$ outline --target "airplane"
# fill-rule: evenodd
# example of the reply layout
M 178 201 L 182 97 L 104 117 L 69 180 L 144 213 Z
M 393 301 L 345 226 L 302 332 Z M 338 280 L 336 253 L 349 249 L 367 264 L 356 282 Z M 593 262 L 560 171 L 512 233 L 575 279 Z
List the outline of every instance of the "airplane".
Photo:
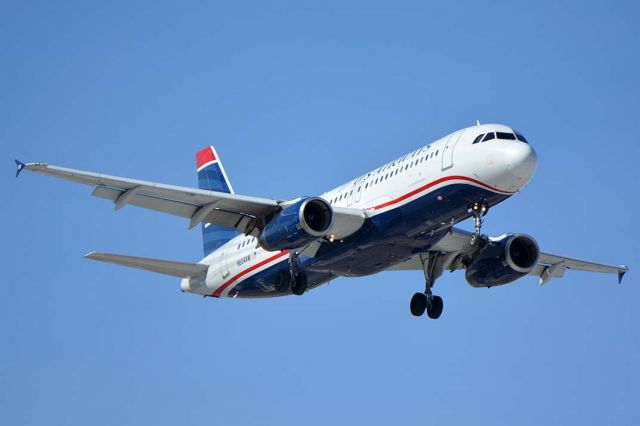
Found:
M 16 177 L 25 170 L 92 186 L 94 196 L 112 201 L 116 211 L 128 205 L 140 207 L 187 218 L 190 230 L 200 224 L 203 240 L 204 258 L 196 263 L 182 262 L 91 251 L 85 258 L 179 277 L 181 291 L 209 297 L 256 298 L 303 294 L 338 277 L 361 277 L 384 271 L 412 270 L 423 271 L 425 282 L 424 291 L 415 293 L 410 301 L 410 312 L 415 316 L 440 317 L 443 310 L 443 298 L 432 293 L 432 287 L 445 270 L 464 270 L 466 281 L 473 287 L 480 288 L 509 284 L 527 275 L 538 276 L 540 285 L 561 277 L 568 269 L 617 274 L 619 284 L 629 268 L 589 262 L 541 252 L 535 239 L 522 232 L 490 237 L 481 232 L 483 221 L 489 210 L 521 191 L 533 176 L 537 163 L 537 153 L 521 133 L 506 125 L 478 123 L 450 134 L 318 196 L 302 196 L 288 201 L 240 195 L 235 193 L 218 154 L 212 145 L 196 153 L 198 189 L 125 178 L 60 167 L 39 162 L 26 164 L 16 160 Z M 473 219 L 474 233 L 453 226 L 469 218 Z

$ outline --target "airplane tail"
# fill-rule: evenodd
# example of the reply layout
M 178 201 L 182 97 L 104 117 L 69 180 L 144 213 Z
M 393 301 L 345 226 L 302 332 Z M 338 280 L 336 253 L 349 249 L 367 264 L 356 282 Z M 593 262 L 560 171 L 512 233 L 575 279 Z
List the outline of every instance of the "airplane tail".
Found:
M 213 146 L 209 146 L 196 153 L 196 161 L 198 176 L 198 183 L 200 189 L 234 194 L 233 189 L 218 155 Z M 204 256 L 206 256 L 233 238 L 237 235 L 235 230 L 221 226 L 207 223 L 203 223 L 202 227 Z

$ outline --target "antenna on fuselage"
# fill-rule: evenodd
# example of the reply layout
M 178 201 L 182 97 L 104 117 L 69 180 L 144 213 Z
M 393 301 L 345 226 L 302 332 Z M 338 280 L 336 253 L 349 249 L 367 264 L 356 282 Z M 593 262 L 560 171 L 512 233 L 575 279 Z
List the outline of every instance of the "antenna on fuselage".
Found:
M 480 126 L 479 125 L 481 124 L 478 119 L 477 121 L 476 119 L 476 125 Z

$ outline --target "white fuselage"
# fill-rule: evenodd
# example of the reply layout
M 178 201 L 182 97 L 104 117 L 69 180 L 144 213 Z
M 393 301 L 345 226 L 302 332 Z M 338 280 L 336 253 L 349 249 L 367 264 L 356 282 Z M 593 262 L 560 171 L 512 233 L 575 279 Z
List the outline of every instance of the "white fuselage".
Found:
M 368 219 L 400 207 L 441 187 L 457 182 L 480 187 L 500 194 L 511 195 L 517 192 L 529 181 L 536 168 L 536 154 L 529 144 L 518 140 L 491 139 L 485 142 L 472 143 L 479 135 L 491 132 L 506 132 L 514 135 L 513 129 L 503 125 L 479 125 L 457 131 L 382 166 L 325 193 L 320 196 L 335 207 L 345 207 L 363 209 Z M 206 295 L 227 296 L 234 286 L 251 276 L 288 257 L 288 251 L 277 252 L 267 251 L 260 247 L 256 238 L 251 236 L 239 235 L 199 262 L 210 265 L 205 279 L 184 279 L 181 287 L 185 291 Z M 442 226 L 451 226 L 448 222 Z

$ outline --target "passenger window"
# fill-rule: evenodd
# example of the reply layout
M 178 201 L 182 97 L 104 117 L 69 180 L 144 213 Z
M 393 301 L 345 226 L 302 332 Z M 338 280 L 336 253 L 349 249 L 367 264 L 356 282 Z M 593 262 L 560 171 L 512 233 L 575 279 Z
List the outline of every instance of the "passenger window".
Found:
M 492 131 L 491 133 L 487 133 L 483 139 L 482 138 L 482 142 L 485 142 L 491 140 L 495 138 L 495 135 Z
M 516 139 L 514 134 L 512 133 L 501 132 L 497 132 L 497 139 L 511 140 L 515 140 Z
M 481 134 L 479 135 L 474 139 L 473 144 L 479 143 L 484 135 L 485 134 Z
M 523 135 L 519 134 L 520 133 L 515 133 L 516 138 L 521 141 L 527 143 L 528 143 L 528 142 Z

